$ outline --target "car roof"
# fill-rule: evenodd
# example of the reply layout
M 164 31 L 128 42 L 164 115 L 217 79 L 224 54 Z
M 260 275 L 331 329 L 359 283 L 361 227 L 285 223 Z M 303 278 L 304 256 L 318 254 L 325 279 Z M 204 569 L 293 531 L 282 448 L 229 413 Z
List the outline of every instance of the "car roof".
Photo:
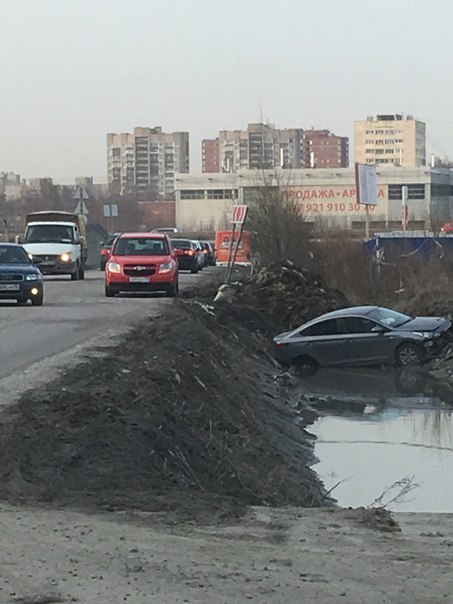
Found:
M 336 310 L 323 314 L 300 325 L 295 329 L 290 332 L 291 333 L 297 332 L 301 329 L 321 321 L 349 316 L 365 316 L 369 315 L 372 311 L 380 307 L 377 306 L 356 306 L 354 307 L 349 307 Z
M 378 308 L 378 306 L 366 305 L 361 306 L 349 307 L 332 311 L 324 314 L 316 318 L 315 320 L 329 318 L 333 318 L 346 316 L 351 315 L 367 315 Z
M 122 233 L 119 237 L 119 238 L 123 238 L 132 237 L 137 238 L 158 239 L 166 239 L 168 234 L 162 233 L 140 232 L 125 232 L 127 233 Z

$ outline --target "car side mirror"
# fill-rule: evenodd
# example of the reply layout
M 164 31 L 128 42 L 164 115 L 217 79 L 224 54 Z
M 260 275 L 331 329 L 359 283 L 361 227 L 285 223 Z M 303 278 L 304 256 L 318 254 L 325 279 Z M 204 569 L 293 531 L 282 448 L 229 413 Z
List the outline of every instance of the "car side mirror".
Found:
M 15 238 L 15 243 L 18 244 L 22 244 L 22 239 L 20 235 L 16 235 Z

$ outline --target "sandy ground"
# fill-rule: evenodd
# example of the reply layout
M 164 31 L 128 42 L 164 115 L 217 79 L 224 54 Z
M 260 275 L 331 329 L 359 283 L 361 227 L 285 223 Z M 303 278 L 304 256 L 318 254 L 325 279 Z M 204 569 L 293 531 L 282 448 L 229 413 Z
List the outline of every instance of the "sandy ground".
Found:
M 45 604 L 64 602 L 77 602 L 85 604 L 150 604 L 191 603 L 195 604 L 284 603 L 294 602 L 332 604 L 418 603 L 431 604 L 453 602 L 453 515 L 407 514 L 395 515 L 402 532 L 387 533 L 360 525 L 357 512 L 350 510 L 333 510 L 253 508 L 237 523 L 206 526 L 180 522 L 170 515 L 124 512 L 93 514 L 2 505 L 0 509 L 1 568 L 0 603 Z

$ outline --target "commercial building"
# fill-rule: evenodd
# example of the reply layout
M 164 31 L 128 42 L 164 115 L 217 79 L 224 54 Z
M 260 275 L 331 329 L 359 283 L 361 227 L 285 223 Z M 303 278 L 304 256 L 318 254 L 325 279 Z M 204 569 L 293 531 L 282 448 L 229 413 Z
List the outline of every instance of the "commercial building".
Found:
M 346 137 L 336 136 L 327 129 L 319 130 L 311 129 L 304 132 L 304 155 L 306 168 L 344 168 L 349 167 L 349 139 Z
M 403 167 L 417 167 L 426 165 L 426 126 L 424 122 L 414 119 L 412 115 L 404 117 L 401 113 L 390 115 L 378 115 L 374 117 L 369 117 L 363 121 L 354 121 L 354 161 L 361 163 L 373 163 L 391 165 Z
M 107 134 L 107 148 L 108 182 L 110 192 L 119 194 L 136 193 L 138 198 L 154 201 L 169 200 L 174 199 L 174 191 L 175 173 L 189 173 L 189 132 L 179 132 L 167 133 L 163 132 L 161 127 L 150 128 L 146 127 L 135 127 L 133 133 L 123 133 L 119 134 L 111 133 Z
M 202 160 L 203 172 L 216 172 L 233 173 L 243 169 L 268 169 L 276 167 L 287 168 L 299 168 L 304 166 L 303 129 L 277 129 L 274 125 L 260 123 L 248 124 L 247 130 L 221 130 L 217 139 L 205 140 L 202 145 Z
M 230 226 L 233 205 L 237 203 L 253 203 L 256 187 L 263 186 L 279 186 L 283 194 L 299 202 L 308 222 L 327 228 L 339 228 L 365 232 L 365 207 L 356 203 L 355 174 L 353 168 L 333 169 L 301 169 L 289 171 L 272 170 L 265 173 L 265 180 L 257 180 L 257 171 L 245 170 L 234 173 L 199 175 L 178 175 L 176 182 L 176 225 L 180 231 L 210 231 Z M 453 172 L 447 169 L 383 167 L 378 168 L 377 205 L 370 209 L 370 226 L 375 231 L 400 228 L 402 215 L 402 186 L 408 185 L 408 227 L 415 229 L 428 229 L 444 223 L 453 217 Z

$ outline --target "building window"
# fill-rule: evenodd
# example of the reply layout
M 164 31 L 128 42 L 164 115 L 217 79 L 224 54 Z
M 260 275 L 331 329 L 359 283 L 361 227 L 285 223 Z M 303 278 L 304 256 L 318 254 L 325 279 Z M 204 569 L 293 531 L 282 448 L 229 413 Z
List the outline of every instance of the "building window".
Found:
M 408 199 L 425 199 L 425 184 L 408 184 Z M 402 184 L 398 185 L 388 185 L 388 196 L 389 200 L 402 200 Z
M 180 198 L 183 200 L 192 199 L 204 199 L 205 197 L 205 191 L 203 190 L 181 190 L 180 194 Z

